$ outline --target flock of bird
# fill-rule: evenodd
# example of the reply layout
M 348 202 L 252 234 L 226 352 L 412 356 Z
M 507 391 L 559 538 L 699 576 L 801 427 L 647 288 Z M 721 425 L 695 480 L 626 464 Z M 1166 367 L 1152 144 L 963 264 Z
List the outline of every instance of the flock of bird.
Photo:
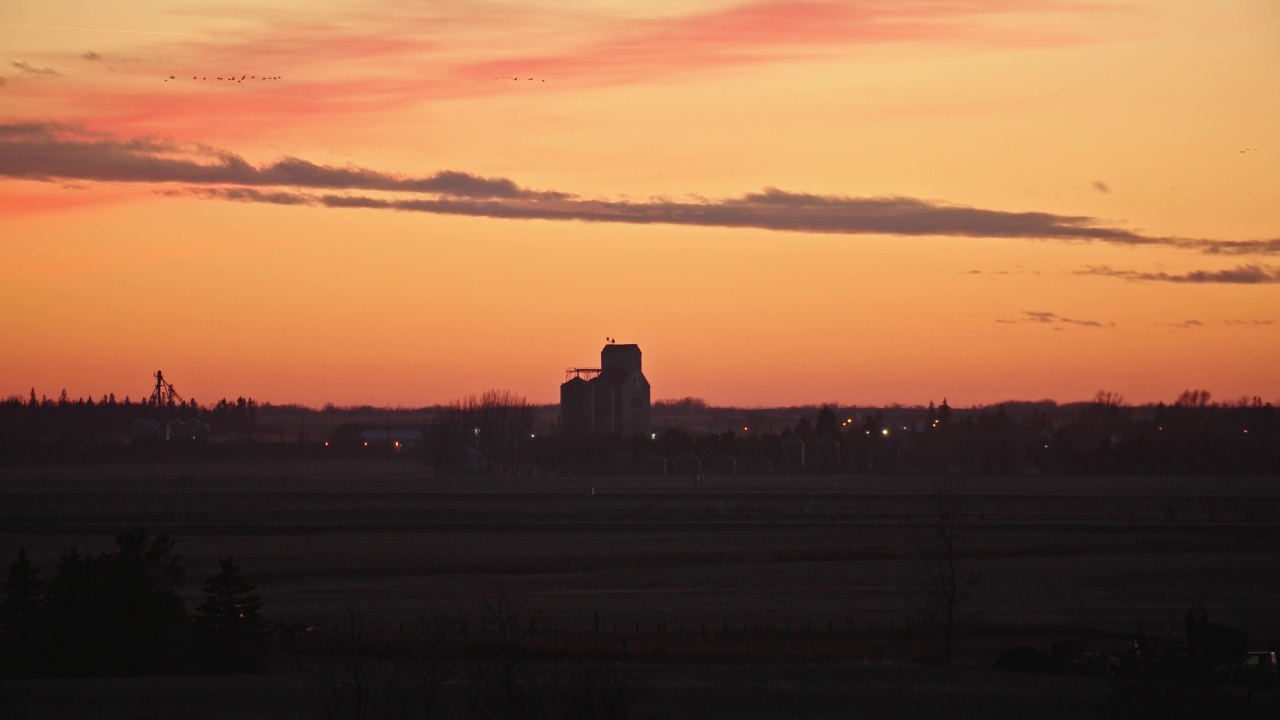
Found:
M 238 77 L 233 75 L 228 77 L 216 76 L 213 79 L 217 81 L 242 83 L 247 79 L 252 80 L 280 80 L 283 76 L 264 76 L 260 77 L 251 75 L 250 76 L 242 75 Z M 493 78 L 497 80 L 528 81 L 540 80 L 538 81 L 545 83 L 545 79 L 530 77 L 503 76 Z M 210 78 L 206 76 L 192 76 L 192 80 L 208 81 Z M 176 75 L 170 75 L 165 81 L 177 80 Z
M 283 76 L 264 76 L 260 77 L 252 75 L 248 76 L 242 75 L 238 77 L 232 75 L 227 77 L 215 76 L 213 79 L 217 81 L 241 83 L 247 79 L 252 80 L 280 80 Z M 196 76 L 192 75 L 192 80 L 208 81 L 210 78 L 206 76 Z M 164 81 L 167 82 L 177 79 L 175 75 L 171 75 Z

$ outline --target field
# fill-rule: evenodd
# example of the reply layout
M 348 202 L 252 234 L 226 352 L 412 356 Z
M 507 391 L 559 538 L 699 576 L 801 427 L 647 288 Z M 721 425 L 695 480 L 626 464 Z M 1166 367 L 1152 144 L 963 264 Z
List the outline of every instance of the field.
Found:
M 656 696 L 694 702 L 701 686 L 744 705 L 734 717 L 779 717 L 800 702 L 816 709 L 806 716 L 845 716 L 838 708 L 861 706 L 867 717 L 919 717 L 921 712 L 898 713 L 915 703 L 978 708 L 994 699 L 1004 708 L 1060 707 L 1063 717 L 1091 716 L 1102 688 L 1093 679 L 1028 677 L 986 670 L 1004 648 L 1077 639 L 1093 650 L 1125 651 L 1138 625 L 1151 634 L 1181 635 L 1182 614 L 1202 602 L 1213 622 L 1248 629 L 1257 647 L 1280 635 L 1280 483 L 1273 478 L 974 478 L 961 480 L 963 568 L 981 574 L 957 647 L 956 668 L 936 669 L 909 665 L 913 658 L 938 652 L 938 633 L 923 625 L 914 601 L 922 574 L 916 546 L 927 534 L 939 478 L 783 477 L 652 477 L 435 479 L 415 461 L 387 460 L 169 463 L 4 468 L 0 473 L 0 544 L 12 556 L 20 544 L 48 574 L 66 549 L 93 553 L 111 548 L 113 534 L 137 527 L 171 536 L 188 569 L 188 608 L 198 602 L 200 582 L 215 572 L 217 557 L 230 555 L 256 583 L 272 619 L 322 627 L 354 609 L 389 628 L 442 614 L 474 618 L 481 600 L 502 589 L 521 599 L 547 641 L 651 670 Z M 264 693 L 262 703 L 305 689 L 289 667 L 278 667 L 276 680 L 235 679 Z M 75 704 L 64 683 L 43 681 L 24 687 L 28 703 L 54 697 Z M 196 696 L 225 679 L 188 679 Z M 185 699 L 182 682 L 170 680 L 166 691 Z

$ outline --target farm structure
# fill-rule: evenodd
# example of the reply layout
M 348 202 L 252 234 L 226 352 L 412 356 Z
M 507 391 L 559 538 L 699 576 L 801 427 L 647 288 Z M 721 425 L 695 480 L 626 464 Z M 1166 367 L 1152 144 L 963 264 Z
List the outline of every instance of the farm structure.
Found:
M 637 344 L 618 344 L 611 342 L 601 350 L 600 368 L 570 368 L 565 372 L 570 377 L 561 385 L 560 424 L 562 430 L 571 433 L 615 434 L 625 436 L 647 435 L 650 431 L 650 385 L 642 371 L 642 352 Z

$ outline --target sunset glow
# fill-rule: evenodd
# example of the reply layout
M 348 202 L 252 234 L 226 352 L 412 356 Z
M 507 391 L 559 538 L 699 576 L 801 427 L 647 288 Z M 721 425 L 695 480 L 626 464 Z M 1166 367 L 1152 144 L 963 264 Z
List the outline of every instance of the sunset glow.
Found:
M 146 396 L 157 368 L 200 403 L 241 395 L 277 403 L 425 406 L 500 387 L 552 404 L 567 366 L 592 364 L 607 336 L 641 346 L 654 399 L 697 396 L 717 405 L 992 403 L 1011 399 L 1077 401 L 1111 389 L 1130 403 L 1170 401 L 1187 388 L 1280 402 L 1280 7 L 1272 0 L 1088 2 L 1074 0 L 558 2 L 554 3 L 271 1 L 250 4 L 15 0 L 0 10 L 0 395 Z

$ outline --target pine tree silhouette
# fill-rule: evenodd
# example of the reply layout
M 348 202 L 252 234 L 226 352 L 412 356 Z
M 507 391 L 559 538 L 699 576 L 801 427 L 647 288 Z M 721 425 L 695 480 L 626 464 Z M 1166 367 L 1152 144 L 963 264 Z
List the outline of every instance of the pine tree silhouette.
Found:
M 28 558 L 24 547 L 19 546 L 17 562 L 11 563 L 0 602 L 0 663 L 5 675 L 30 675 L 39 673 L 40 628 L 43 610 L 45 585 L 38 577 L 39 568 L 33 567 Z
M 219 560 L 221 571 L 202 586 L 206 599 L 197 607 L 193 629 L 193 638 L 196 651 L 210 669 L 218 673 L 253 672 L 260 670 L 266 649 L 267 625 L 261 614 L 262 600 L 256 592 L 256 586 L 244 579 L 231 557 Z

